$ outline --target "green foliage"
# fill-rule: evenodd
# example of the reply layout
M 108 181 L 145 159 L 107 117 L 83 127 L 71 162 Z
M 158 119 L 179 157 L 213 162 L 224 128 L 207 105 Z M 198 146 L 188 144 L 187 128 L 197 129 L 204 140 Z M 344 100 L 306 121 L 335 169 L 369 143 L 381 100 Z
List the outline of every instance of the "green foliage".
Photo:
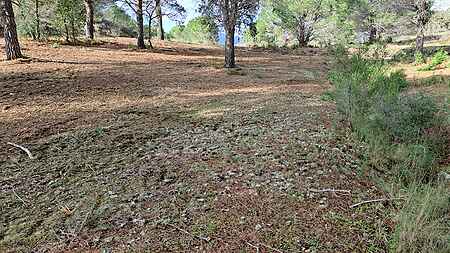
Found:
M 205 16 L 201 16 L 191 20 L 184 26 L 176 26 L 169 32 L 168 36 L 171 40 L 178 41 L 194 43 L 215 43 L 218 38 L 218 33 L 219 31 L 217 26 L 212 19 Z
M 57 0 L 55 8 L 55 16 L 53 20 L 53 25 L 58 28 L 58 31 L 60 31 L 60 35 L 65 35 L 66 41 L 69 41 L 70 37 L 74 42 L 84 26 L 84 22 L 85 18 L 83 0 Z
M 406 184 L 419 180 L 428 181 L 435 178 L 437 171 L 433 169 L 438 156 L 445 151 L 440 148 L 439 140 L 430 135 L 430 129 L 441 129 L 442 120 L 438 115 L 439 110 L 433 99 L 422 94 L 402 94 L 408 85 L 404 72 L 391 72 L 384 62 L 367 59 L 358 54 L 349 57 L 341 54 L 337 59 L 335 69 L 330 72 L 330 80 L 335 86 L 335 98 L 337 109 L 350 123 L 354 131 L 369 144 L 368 166 L 384 167 L 387 173 L 399 176 L 400 181 Z
M 450 196 L 447 188 L 437 182 L 439 170 L 438 162 L 441 157 L 447 155 L 448 149 L 448 144 L 443 136 L 447 136 L 445 121 L 439 114 L 440 110 L 431 97 L 421 94 L 407 94 L 402 92 L 407 86 L 405 75 L 401 72 L 390 72 L 387 66 L 382 62 L 367 59 L 358 54 L 348 57 L 342 48 L 337 48 L 336 53 L 335 68 L 330 74 L 330 79 L 336 90 L 335 100 L 337 104 L 337 108 L 350 123 L 354 131 L 367 143 L 366 166 L 373 167 L 391 177 L 395 181 L 399 183 L 397 187 L 407 189 L 406 195 L 407 200 L 404 207 L 400 212 L 397 227 L 390 246 L 392 252 L 450 252 L 450 224 L 447 216 L 450 210 Z
M 440 65 L 446 61 L 447 61 L 448 57 L 448 53 L 445 51 L 441 49 L 435 53 L 432 58 L 430 64 L 429 64 L 423 68 L 420 68 L 419 71 L 429 71 L 434 70 Z
M 36 20 L 34 15 L 33 14 L 35 11 L 33 2 L 29 0 L 25 0 L 27 1 L 22 1 L 20 5 L 18 5 L 17 9 L 15 12 L 16 15 L 17 31 L 20 36 L 27 36 L 35 38 L 36 36 Z
M 316 23 L 330 11 L 328 9 L 329 1 L 315 0 L 277 0 L 275 1 L 268 1 L 276 18 L 275 22 L 286 31 L 293 35 L 301 46 L 306 46 L 313 38 Z
M 252 28 L 249 28 L 246 32 L 247 36 L 244 36 L 244 40 L 247 44 L 260 46 L 265 47 L 270 47 L 283 46 L 287 43 L 284 39 L 284 33 L 282 28 L 274 23 L 277 20 L 270 5 L 264 3 L 260 13 L 254 25 L 255 31 L 251 31 Z M 255 36 L 249 36 L 250 34 Z M 254 34 L 251 33 L 257 32 Z
M 99 32 L 106 35 L 114 36 L 135 37 L 137 34 L 137 29 L 136 22 L 132 18 L 126 11 L 114 4 L 113 4 L 104 11 L 102 19 L 100 23 Z
M 415 56 L 415 64 L 417 65 L 424 64 L 426 62 L 422 52 L 416 52 L 414 58 Z
M 448 216 L 450 209 L 450 197 L 448 189 L 443 183 L 439 185 L 414 185 L 410 187 L 407 193 L 409 197 L 407 199 L 404 208 L 399 212 L 398 221 L 393 240 L 390 247 L 392 251 L 405 253 L 434 252 L 438 253 L 450 252 L 450 226 Z

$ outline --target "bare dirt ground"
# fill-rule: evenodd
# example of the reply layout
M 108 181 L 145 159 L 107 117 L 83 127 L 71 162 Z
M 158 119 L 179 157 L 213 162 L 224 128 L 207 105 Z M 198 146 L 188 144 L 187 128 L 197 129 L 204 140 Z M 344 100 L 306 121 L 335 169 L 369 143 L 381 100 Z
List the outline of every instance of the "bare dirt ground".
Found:
M 326 78 L 328 60 L 323 51 L 308 48 L 296 55 L 259 50 L 239 49 L 237 53 L 241 70 L 229 71 L 221 70 L 222 52 L 221 48 L 167 43 L 155 43 L 159 49 L 138 51 L 129 46 L 135 40 L 111 39 L 107 43 L 92 47 L 59 46 L 24 42 L 25 53 L 34 59 L 24 62 L 0 63 L 0 252 L 83 252 L 87 251 L 196 252 L 386 252 L 393 223 L 384 208 L 391 203 L 367 205 L 354 209 L 348 207 L 359 201 L 381 197 L 383 193 L 364 177 L 358 156 L 360 146 L 333 129 L 334 104 L 320 100 L 320 95 L 329 88 Z M 35 159 L 29 159 L 26 153 L 6 142 L 12 142 L 29 148 Z M 321 189 L 343 189 L 352 192 L 315 192 Z

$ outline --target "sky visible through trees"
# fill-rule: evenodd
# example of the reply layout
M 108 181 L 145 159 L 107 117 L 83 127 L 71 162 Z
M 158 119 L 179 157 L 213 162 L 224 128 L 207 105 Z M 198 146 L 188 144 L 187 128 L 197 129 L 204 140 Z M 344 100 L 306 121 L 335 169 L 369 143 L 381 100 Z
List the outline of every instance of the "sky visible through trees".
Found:
M 199 15 L 199 14 L 196 9 L 197 7 L 197 0 L 181 0 L 180 2 L 185 8 L 187 12 L 187 16 L 186 21 L 187 22 L 192 19 Z M 449 8 L 450 6 L 450 1 L 448 0 L 436 0 L 435 3 L 435 8 L 439 10 L 444 10 Z M 176 22 L 175 22 L 171 20 L 166 20 L 164 24 L 164 27 L 166 31 L 168 31 L 176 25 Z M 220 36 L 219 41 L 223 43 L 223 36 Z

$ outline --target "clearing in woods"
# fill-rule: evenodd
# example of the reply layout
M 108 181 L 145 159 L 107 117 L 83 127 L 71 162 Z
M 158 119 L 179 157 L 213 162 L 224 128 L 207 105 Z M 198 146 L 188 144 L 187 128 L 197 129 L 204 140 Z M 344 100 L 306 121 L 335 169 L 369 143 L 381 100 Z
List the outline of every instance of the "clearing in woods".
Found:
M 263 50 L 238 49 L 238 59 L 241 69 L 229 71 L 221 69 L 223 49 L 173 43 L 157 44 L 158 50 L 140 51 L 128 47 L 134 40 L 115 39 L 94 47 L 53 46 L 25 41 L 23 50 L 34 57 L 29 62 L 0 63 L 0 201 L 1 208 L 0 251 L 67 251 L 104 250 L 163 252 L 171 251 L 246 252 L 350 252 L 385 251 L 393 224 L 381 203 L 353 208 L 349 206 L 360 201 L 382 197 L 383 193 L 368 180 L 360 176 L 359 145 L 333 130 L 334 104 L 321 100 L 321 94 L 330 87 L 326 80 L 328 59 L 324 51 L 317 49 L 305 49 L 293 54 Z M 24 151 L 6 142 L 22 145 L 30 149 L 34 159 L 30 159 Z M 351 190 L 351 192 L 317 192 L 323 189 Z

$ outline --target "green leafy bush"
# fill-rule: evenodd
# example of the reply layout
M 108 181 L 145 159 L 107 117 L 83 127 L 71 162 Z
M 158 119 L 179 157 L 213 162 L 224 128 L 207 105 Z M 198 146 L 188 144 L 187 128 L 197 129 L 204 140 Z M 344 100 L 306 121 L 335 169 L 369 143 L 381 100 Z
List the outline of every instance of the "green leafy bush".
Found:
M 390 72 L 388 68 L 383 62 L 368 60 L 360 55 L 348 56 L 341 50 L 336 50 L 338 56 L 335 62 L 335 67 L 330 73 L 330 81 L 335 85 L 335 98 L 337 109 L 346 120 L 350 122 L 352 129 L 367 143 L 367 148 L 365 166 L 384 172 L 383 178 L 390 177 L 394 182 L 398 183 L 396 187 L 406 189 L 406 202 L 404 207 L 400 212 L 397 227 L 390 246 L 392 252 L 450 252 L 450 224 L 448 218 L 448 214 L 450 210 L 449 192 L 444 186 L 436 186 L 439 172 L 438 162 L 441 157 L 448 155 L 449 141 L 441 137 L 449 135 L 447 126 L 437 105 L 432 98 L 423 94 L 410 94 L 402 92 L 408 85 L 404 73 L 400 72 Z
M 195 43 L 215 43 L 218 39 L 218 33 L 219 31 L 217 26 L 211 18 L 205 16 L 201 16 L 189 21 L 185 26 L 176 26 L 170 31 L 168 35 L 169 39 L 176 41 L 188 42 Z
M 424 57 L 422 53 L 420 52 L 416 52 L 415 55 L 415 64 L 417 65 L 424 64 L 426 62 Z
M 429 71 L 434 70 L 440 65 L 445 62 L 448 58 L 448 53 L 442 49 L 440 50 L 434 54 L 431 60 L 430 64 L 424 67 L 419 69 L 421 71 Z
M 442 121 L 438 115 L 439 108 L 431 97 L 421 94 L 406 94 L 402 93 L 408 86 L 405 74 L 399 71 L 391 72 L 384 62 L 367 59 L 359 54 L 351 56 L 341 54 L 336 60 L 335 68 L 330 72 L 329 78 L 335 87 L 335 99 L 338 112 L 347 119 L 358 136 L 368 143 L 370 152 L 368 156 L 369 164 L 383 168 L 387 173 L 398 175 L 400 180 L 407 185 L 420 178 L 426 181 L 432 179 L 436 173 L 433 168 L 441 150 L 438 147 L 443 145 L 437 143 L 436 138 L 431 138 L 429 129 L 441 129 Z M 401 153 L 397 148 L 406 144 Z M 423 145 L 424 149 L 417 149 Z M 416 160 L 411 162 L 412 157 Z

